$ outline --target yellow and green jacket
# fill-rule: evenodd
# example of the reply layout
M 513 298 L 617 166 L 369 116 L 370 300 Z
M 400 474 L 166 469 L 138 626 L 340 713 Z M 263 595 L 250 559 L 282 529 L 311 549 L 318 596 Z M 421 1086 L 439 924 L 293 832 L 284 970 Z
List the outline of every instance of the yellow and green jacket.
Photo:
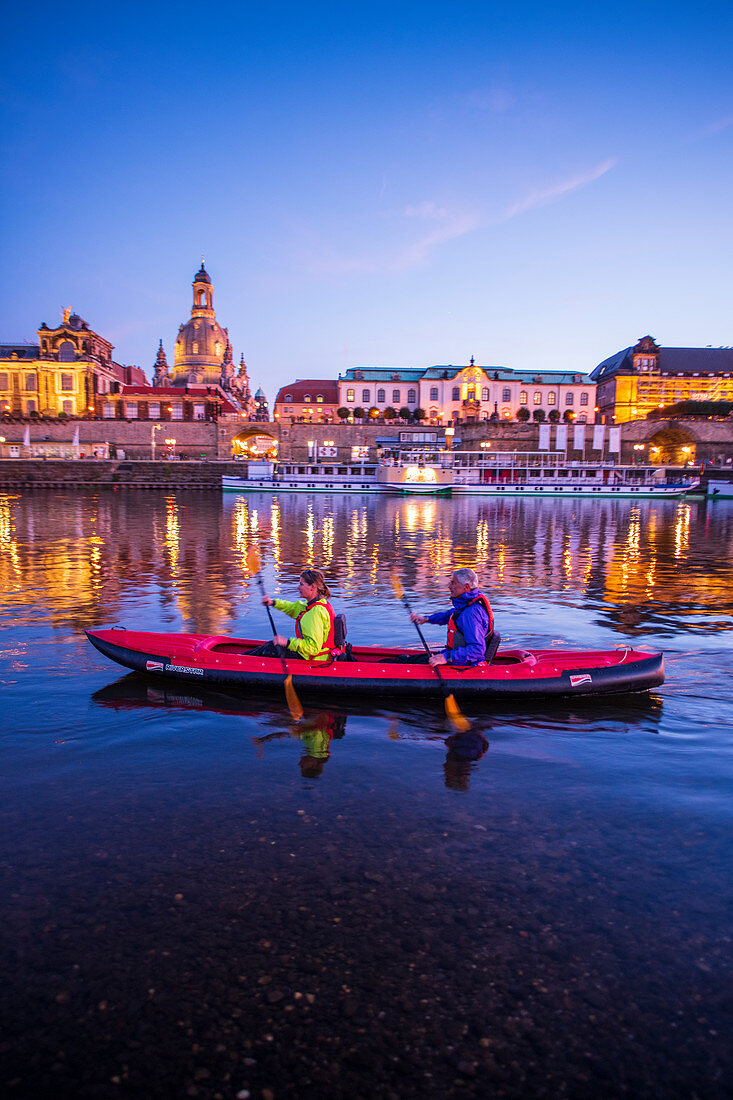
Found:
M 303 658 L 313 661 L 327 661 L 334 644 L 334 612 L 327 600 L 323 598 L 319 598 L 308 604 L 303 599 L 292 602 L 274 599 L 274 607 L 296 620 L 295 636 L 288 639 L 288 648 L 300 654 Z

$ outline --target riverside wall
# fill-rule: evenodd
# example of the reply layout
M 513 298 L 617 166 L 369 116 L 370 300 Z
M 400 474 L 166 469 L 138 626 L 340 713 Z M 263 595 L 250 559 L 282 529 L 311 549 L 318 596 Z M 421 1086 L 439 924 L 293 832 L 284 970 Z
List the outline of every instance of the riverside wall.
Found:
M 253 436 L 269 436 L 277 445 L 280 460 L 305 464 L 313 450 L 327 445 L 336 448 L 335 463 L 349 463 L 352 447 L 368 447 L 371 460 L 397 446 L 406 447 L 427 433 L 435 433 L 437 446 L 443 446 L 445 428 L 428 424 L 410 425 L 393 422 L 354 424 L 313 424 L 282 422 L 254 423 L 235 418 L 211 422 L 172 422 L 84 420 L 80 421 L 0 422 L 2 484 L 33 483 L 52 477 L 58 483 L 122 484 L 130 482 L 170 484 L 217 483 L 226 464 L 241 473 L 242 464 L 232 462 L 235 440 Z M 660 446 L 658 461 L 669 464 L 682 462 L 680 447 L 688 446 L 690 462 L 733 465 L 733 420 L 636 421 L 621 425 L 621 463 L 650 460 L 652 445 Z M 456 425 L 452 444 L 463 449 L 478 450 L 481 443 L 488 443 L 494 451 L 538 451 L 540 426 L 534 423 L 481 423 Z M 70 446 L 77 428 L 79 433 L 79 450 L 85 460 L 33 459 L 22 444 L 27 429 L 32 444 Z M 587 425 L 584 451 L 572 451 L 573 430 L 568 431 L 569 460 L 597 461 L 601 455 L 592 450 L 592 425 Z M 108 444 L 113 458 L 87 460 L 97 444 Z M 175 461 L 169 461 L 164 440 L 174 438 Z M 156 462 L 150 463 L 153 433 L 156 441 Z M 20 452 L 20 457 L 8 457 L 11 445 Z M 217 471 L 206 469 L 208 463 L 216 463 Z M 71 461 L 77 471 L 67 469 Z
M 0 488 L 11 490 L 15 489 L 70 488 L 85 486 L 102 489 L 116 489 L 133 488 L 164 490 L 168 489 L 221 490 L 221 478 L 223 474 L 242 475 L 243 463 L 234 461 L 198 460 L 194 461 L 75 459 L 66 460 L 46 459 L 2 459 L 0 463 Z

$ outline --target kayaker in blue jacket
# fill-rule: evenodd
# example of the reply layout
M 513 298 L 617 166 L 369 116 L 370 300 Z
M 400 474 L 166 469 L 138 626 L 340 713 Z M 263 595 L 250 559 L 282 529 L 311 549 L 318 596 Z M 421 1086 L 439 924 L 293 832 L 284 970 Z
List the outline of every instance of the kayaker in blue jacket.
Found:
M 431 666 L 448 664 L 463 667 L 479 665 L 485 658 L 487 641 L 493 631 L 493 614 L 487 597 L 478 589 L 478 579 L 474 570 L 463 566 L 452 573 L 449 584 L 452 608 L 426 616 L 411 612 L 411 620 L 418 624 L 448 624 L 447 644 L 443 650 L 432 655 L 429 660 Z

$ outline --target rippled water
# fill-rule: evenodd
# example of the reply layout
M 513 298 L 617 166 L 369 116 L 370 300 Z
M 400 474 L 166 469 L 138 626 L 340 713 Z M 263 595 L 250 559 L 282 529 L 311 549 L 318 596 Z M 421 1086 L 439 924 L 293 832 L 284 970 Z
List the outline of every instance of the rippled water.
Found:
M 173 1097 L 473 1096 L 730 1096 L 731 887 L 733 504 L 696 501 L 417 500 L 300 496 L 50 492 L 0 496 L 3 723 L 2 831 L 4 1000 L 1 1081 L 10 1095 Z M 471 710 L 471 736 L 453 740 L 440 708 L 309 699 L 304 720 L 295 727 L 280 696 L 233 697 L 124 674 L 87 645 L 82 629 L 102 624 L 266 637 L 268 622 L 243 560 L 254 542 L 262 546 L 268 590 L 290 597 L 303 563 L 320 563 L 333 583 L 335 610 L 346 611 L 351 642 L 417 643 L 390 585 L 393 568 L 424 611 L 442 608 L 451 565 L 476 563 L 506 645 L 609 647 L 630 644 L 665 649 L 668 682 L 651 696 Z

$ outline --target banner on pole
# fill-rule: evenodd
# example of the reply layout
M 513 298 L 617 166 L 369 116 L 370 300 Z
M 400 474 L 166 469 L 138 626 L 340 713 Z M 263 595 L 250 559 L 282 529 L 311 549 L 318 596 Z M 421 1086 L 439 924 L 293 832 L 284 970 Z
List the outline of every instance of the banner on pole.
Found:
M 555 450 L 565 452 L 567 449 L 567 430 L 568 432 L 567 424 L 559 425 L 556 430 L 555 446 Z
M 593 431 L 593 438 L 592 449 L 595 451 L 603 451 L 604 444 L 605 428 L 604 424 L 595 425 Z
M 550 450 L 550 425 L 541 425 L 539 431 L 539 450 Z
M 585 445 L 585 425 L 581 424 L 574 427 L 573 446 L 575 450 L 584 451 Z
M 620 453 L 620 428 L 614 427 L 609 429 L 609 442 L 608 451 L 618 454 Z

